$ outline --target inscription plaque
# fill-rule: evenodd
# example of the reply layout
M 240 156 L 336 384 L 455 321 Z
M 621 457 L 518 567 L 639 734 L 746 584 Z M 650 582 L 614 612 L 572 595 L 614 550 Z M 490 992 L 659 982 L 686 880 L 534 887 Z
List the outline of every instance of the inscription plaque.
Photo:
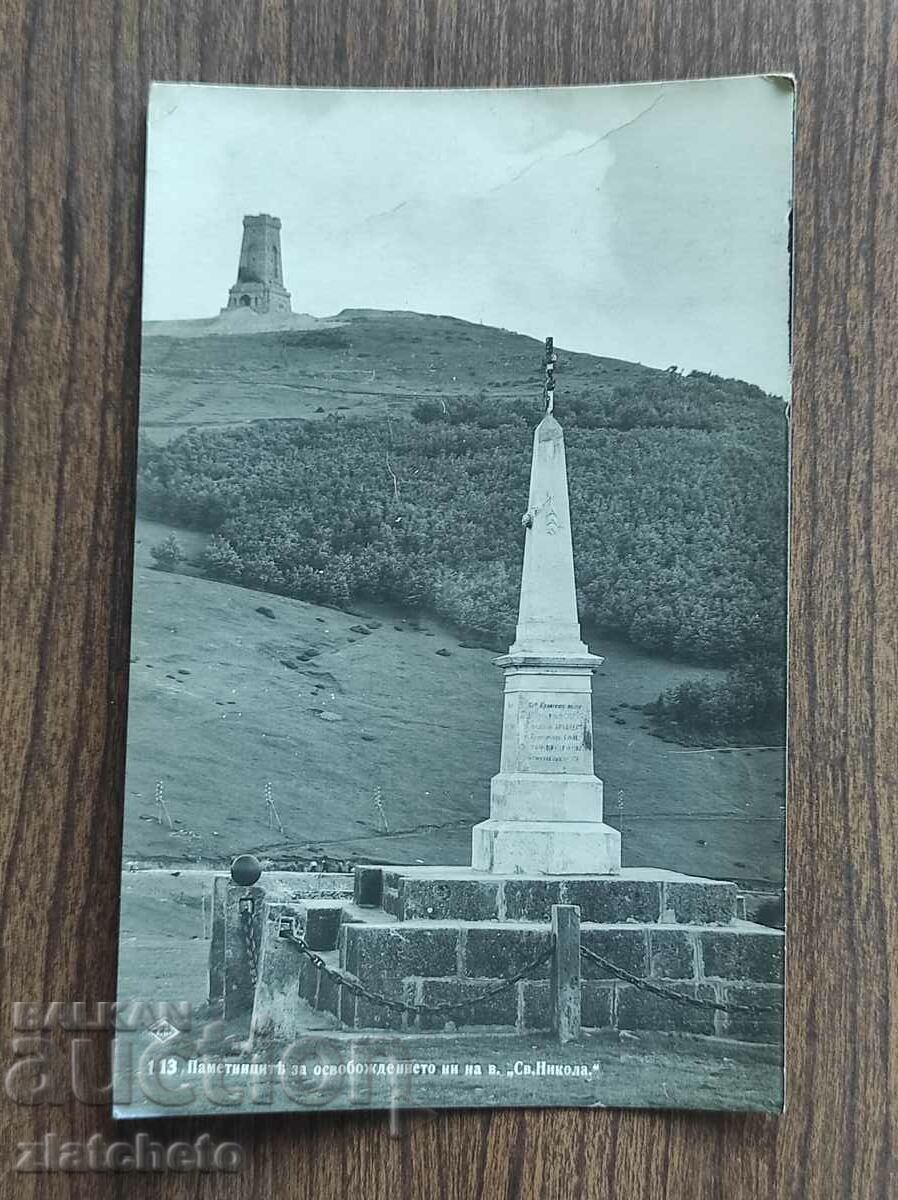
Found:
M 519 724 L 519 743 L 522 764 L 529 770 L 542 773 L 592 772 L 592 740 L 589 704 L 579 700 L 547 697 L 543 699 L 528 699 L 523 702 Z

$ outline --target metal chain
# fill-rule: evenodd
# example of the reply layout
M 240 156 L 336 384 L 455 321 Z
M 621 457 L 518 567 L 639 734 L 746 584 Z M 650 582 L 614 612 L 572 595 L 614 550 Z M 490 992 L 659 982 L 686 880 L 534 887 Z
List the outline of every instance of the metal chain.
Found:
M 243 909 L 241 915 L 252 987 L 256 987 L 258 970 L 258 961 L 253 914 L 249 909 Z
M 462 1010 L 502 993 L 528 977 L 536 970 L 550 960 L 554 953 L 554 944 L 511 977 L 464 1000 L 437 1004 L 409 1003 L 382 995 L 328 965 L 321 956 L 309 948 L 300 934 L 294 930 L 282 930 L 281 936 L 295 944 L 317 969 L 352 993 L 378 1006 L 418 1015 L 443 1013 Z M 711 1001 L 695 997 L 640 978 L 581 945 L 580 954 L 618 977 L 638 988 L 672 1001 L 699 1008 L 753 1015 L 779 1014 L 782 1010 L 776 1007 Z M 250 931 L 247 945 L 252 945 L 250 956 L 251 973 L 255 984 L 256 969 L 254 936 Z M 251 930 L 251 921 L 246 927 Z
M 329 966 L 322 957 L 309 948 L 302 937 L 295 929 L 281 931 L 281 936 L 295 944 L 306 955 L 316 968 L 354 994 L 378 1006 L 419 1015 L 444 1013 L 466 1009 L 507 990 L 530 975 L 549 960 L 554 955 L 554 945 L 551 946 L 509 978 L 462 1001 L 446 1002 L 440 1004 L 408 1003 L 381 995 L 364 986 L 361 982 L 350 978 Z
M 776 1007 L 739 1004 L 728 1004 L 696 998 L 640 978 L 581 945 L 580 950 L 581 955 L 626 981 L 641 989 L 670 1000 L 696 1007 L 736 1013 L 740 1012 L 755 1015 L 780 1013 L 781 1009 Z

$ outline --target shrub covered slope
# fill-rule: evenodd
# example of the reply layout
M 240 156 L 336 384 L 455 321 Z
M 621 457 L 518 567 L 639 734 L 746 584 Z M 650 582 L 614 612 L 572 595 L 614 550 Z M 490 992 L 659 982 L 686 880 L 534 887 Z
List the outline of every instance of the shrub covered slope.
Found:
M 514 338 L 521 357 L 533 363 L 532 384 L 511 395 L 482 370 L 467 394 L 428 395 L 393 412 L 305 421 L 258 422 L 221 432 L 188 432 L 163 447 L 141 447 L 139 504 L 143 514 L 212 533 L 203 564 L 208 575 L 279 593 L 342 606 L 364 597 L 428 610 L 504 643 L 514 626 L 522 544 L 521 513 L 526 505 L 532 429 L 539 417 L 539 345 L 530 339 Z M 567 376 L 562 352 L 557 413 L 565 428 L 581 620 L 629 639 L 636 646 L 679 658 L 740 668 L 733 688 L 765 691 L 759 706 L 770 709 L 771 691 L 779 692 L 784 639 L 787 433 L 782 401 L 742 382 L 573 356 Z M 734 712 L 727 722 L 746 722 L 745 707 L 718 694 L 680 698 L 695 718 L 703 703 Z M 657 714 L 672 726 L 686 713 L 677 697 L 667 696 Z M 398 320 L 388 341 L 394 354 L 408 328 L 421 329 Z M 478 348 L 491 331 L 470 326 Z M 504 355 L 512 334 L 492 330 L 502 341 Z M 764 682 L 746 678 L 758 667 Z

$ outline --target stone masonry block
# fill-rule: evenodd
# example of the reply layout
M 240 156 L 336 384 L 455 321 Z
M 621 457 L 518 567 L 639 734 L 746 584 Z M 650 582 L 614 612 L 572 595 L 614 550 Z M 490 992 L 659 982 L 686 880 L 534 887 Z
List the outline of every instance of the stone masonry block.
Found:
M 344 921 L 340 926 L 337 932 L 337 949 L 339 953 L 339 961 L 341 966 L 345 966 L 346 957 L 347 930 L 356 924 L 363 924 L 362 922 L 350 921 Z
M 632 985 L 622 983 L 617 986 L 617 1025 L 619 1029 L 634 1030 L 655 1030 L 696 1034 L 713 1035 L 715 1031 L 715 1010 L 711 1008 L 700 1008 L 647 992 Z M 711 1001 L 715 1000 L 714 988 L 709 985 L 685 984 L 669 983 L 671 989 L 687 995 Z
M 407 980 L 406 976 L 395 974 L 378 976 L 367 970 L 364 978 L 359 977 L 359 982 L 377 994 L 390 999 L 400 999 L 404 997 Z M 355 973 L 345 972 L 351 975 Z
M 399 879 L 397 915 L 402 920 L 437 920 L 451 919 L 469 921 L 497 920 L 499 882 L 486 879 L 462 880 L 431 880 L 405 877 Z
M 621 928 L 587 927 L 581 926 L 581 945 L 608 960 L 615 965 L 641 978 L 648 975 L 648 955 L 647 932 L 644 928 Z M 609 969 L 601 967 L 587 958 L 581 957 L 581 971 L 583 979 L 603 979 L 612 980 L 617 978 Z
M 763 1008 L 775 1008 L 776 1012 L 755 1014 L 735 1012 L 727 1014 L 726 1032 L 729 1037 L 741 1040 L 781 1045 L 783 1034 L 783 988 L 776 985 L 763 985 L 750 984 L 725 987 L 725 1003 L 757 1006 Z
M 457 1026 L 503 1025 L 515 1028 L 517 1020 L 517 988 L 511 988 L 486 1000 L 478 1000 L 477 996 L 483 989 L 482 985 L 461 980 L 435 980 L 424 980 L 423 989 L 423 1002 L 429 1004 L 463 1001 L 470 996 L 472 1002 L 468 1007 L 443 1014 L 425 1014 L 420 1017 L 420 1027 L 427 1029 L 442 1029 L 449 1020 Z
M 737 982 L 742 981 L 758 983 L 781 983 L 783 978 L 783 959 L 784 937 L 782 931 L 757 927 L 736 926 L 732 928 L 700 932 L 700 941 L 705 977 Z
M 305 955 L 301 956 L 300 977 L 300 997 L 312 1007 L 315 1007 L 320 972 Z
M 469 928 L 465 935 L 464 958 L 464 974 L 469 977 L 501 979 L 510 977 L 550 947 L 550 932 L 546 930 L 523 927 L 495 927 Z M 550 966 L 548 960 L 529 977 L 533 978 L 548 978 Z
M 690 980 L 695 978 L 695 956 L 693 942 L 691 936 L 685 929 L 675 929 L 653 928 L 648 931 L 650 955 L 650 973 L 655 978 Z
M 612 1027 L 614 984 L 583 981 L 581 985 L 581 1023 L 584 1028 L 597 1029 Z M 525 1032 L 552 1029 L 553 1019 L 549 984 L 545 982 L 524 980 L 521 985 L 523 997 L 523 1028 Z
M 563 899 L 565 903 L 579 905 L 581 914 L 581 922 L 606 923 L 648 923 L 658 921 L 661 913 L 661 888 L 657 881 L 630 880 L 623 878 L 600 878 L 596 879 L 571 879 L 564 883 Z
M 400 981 L 410 976 L 456 976 L 459 929 L 450 927 L 420 927 L 352 924 L 341 927 L 342 965 L 364 983 L 380 991 L 383 983 Z
M 527 1032 L 537 1030 L 550 1030 L 553 1022 L 552 1011 L 552 1002 L 549 983 L 541 980 L 525 980 L 519 985 L 522 995 L 523 1030 Z
M 548 923 L 551 918 L 551 909 L 553 905 L 561 903 L 561 880 L 539 880 L 523 879 L 521 880 L 506 880 L 504 884 L 505 910 L 507 920 L 518 920 L 535 921 Z
M 384 1007 L 354 994 L 344 987 L 341 1003 L 341 1021 L 348 1028 L 361 1029 L 398 1030 L 404 1027 L 403 1012 Z
M 338 982 L 325 972 L 321 972 L 318 990 L 318 995 L 316 1007 L 320 1011 L 327 1011 L 339 1019 L 340 1015 L 340 994 L 343 988 Z
M 727 924 L 736 917 L 736 886 L 731 883 L 705 880 L 693 882 L 666 881 L 662 888 L 663 919 L 682 924 Z
M 613 1005 L 615 988 L 614 984 L 606 984 L 589 981 L 583 981 L 581 985 L 581 1023 L 583 1027 L 598 1029 L 611 1027 L 613 1023 Z
M 399 877 L 397 872 L 384 870 L 382 876 L 382 885 L 381 906 L 389 915 L 398 916 L 398 897 Z
M 353 887 L 353 901 L 357 906 L 378 908 L 382 905 L 383 891 L 383 871 L 381 867 L 367 866 L 359 866 L 354 868 Z
M 322 905 L 305 904 L 304 938 L 310 949 L 322 951 L 335 949 L 342 918 L 342 906 L 321 904 Z

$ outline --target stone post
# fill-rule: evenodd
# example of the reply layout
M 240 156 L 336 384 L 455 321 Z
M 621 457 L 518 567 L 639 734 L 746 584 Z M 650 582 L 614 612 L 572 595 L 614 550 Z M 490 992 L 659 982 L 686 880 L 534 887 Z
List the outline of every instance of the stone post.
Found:
M 224 874 L 214 877 L 212 896 L 211 931 L 208 966 L 208 999 L 211 1006 L 220 1008 L 224 1000 L 225 944 L 225 912 L 228 878 Z
M 252 1009 L 261 943 L 264 891 L 263 887 L 238 885 L 228 881 L 226 885 L 224 945 L 224 1015 L 226 1020 L 241 1015 L 249 1015 Z
M 269 1040 L 279 1043 L 290 1043 L 297 1037 L 302 957 L 298 947 L 288 938 L 281 936 L 282 929 L 295 927 L 301 918 L 298 906 L 267 902 L 262 904 L 265 910 L 262 928 L 262 941 L 251 1023 L 250 1039 L 253 1044 L 258 1039 Z
M 550 980 L 553 1026 L 561 1044 L 579 1039 L 581 1030 L 580 916 L 580 907 L 572 905 L 552 905 L 551 928 L 554 940 L 554 954 L 552 960 Z

